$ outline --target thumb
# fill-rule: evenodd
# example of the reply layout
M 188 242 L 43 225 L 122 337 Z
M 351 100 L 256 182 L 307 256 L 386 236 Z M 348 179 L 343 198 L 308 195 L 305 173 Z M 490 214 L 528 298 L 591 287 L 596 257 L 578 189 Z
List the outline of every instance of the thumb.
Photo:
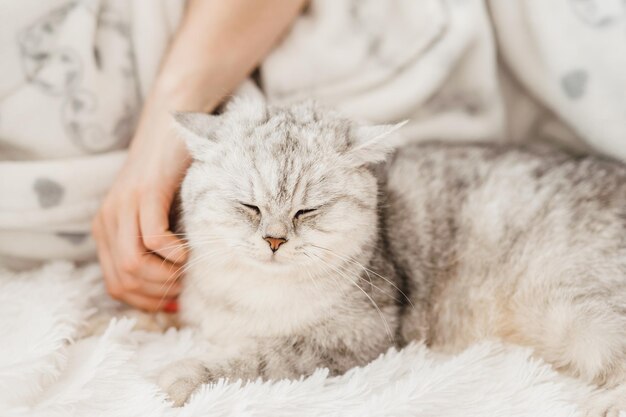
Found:
M 188 255 L 185 242 L 171 231 L 169 225 L 169 213 L 172 202 L 172 198 L 153 198 L 145 198 L 141 204 L 139 212 L 140 230 L 144 246 L 148 249 L 156 253 L 163 258 L 173 263 L 182 263 L 186 261 Z

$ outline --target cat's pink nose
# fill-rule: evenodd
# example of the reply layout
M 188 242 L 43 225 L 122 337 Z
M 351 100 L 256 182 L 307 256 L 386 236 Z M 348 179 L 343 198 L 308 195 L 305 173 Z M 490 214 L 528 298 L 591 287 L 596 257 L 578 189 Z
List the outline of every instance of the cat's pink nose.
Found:
M 273 252 L 276 252 L 283 243 L 287 242 L 287 239 L 283 238 L 278 238 L 267 236 L 263 238 L 268 242 L 268 243 L 270 247 Z

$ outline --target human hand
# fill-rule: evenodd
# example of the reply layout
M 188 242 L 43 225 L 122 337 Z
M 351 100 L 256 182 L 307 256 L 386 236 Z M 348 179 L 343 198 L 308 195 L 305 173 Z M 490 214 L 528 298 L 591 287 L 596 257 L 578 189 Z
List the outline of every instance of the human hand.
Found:
M 146 104 L 126 162 L 93 223 L 93 231 L 107 288 L 113 297 L 145 310 L 154 311 L 164 307 L 170 311 L 175 309 L 174 299 L 180 290 L 178 282 L 186 256 L 186 245 L 169 230 L 168 217 L 170 206 L 189 163 L 189 158 L 183 142 L 171 133 L 170 111 L 212 111 L 230 91 L 236 88 L 255 67 L 296 17 L 306 0 L 266 0 L 258 3 L 245 0 L 222 2 L 189 0 L 184 18 L 165 58 Z
M 109 192 L 93 222 L 93 232 L 98 248 L 98 254 L 107 290 L 112 297 L 147 311 L 156 311 L 162 309 L 173 312 L 177 309 L 176 298 L 180 291 L 179 281 L 187 255 L 186 245 L 180 238 L 170 231 L 168 221 L 171 204 L 189 163 L 187 152 L 182 141 L 173 134 L 169 112 L 158 103 L 151 102 L 146 105 L 139 127 L 133 139 L 127 160 Z

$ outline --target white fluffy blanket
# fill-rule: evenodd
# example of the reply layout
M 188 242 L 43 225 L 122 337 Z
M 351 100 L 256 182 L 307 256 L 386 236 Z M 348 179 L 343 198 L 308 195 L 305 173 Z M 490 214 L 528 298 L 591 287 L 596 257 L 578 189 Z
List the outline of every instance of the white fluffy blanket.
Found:
M 31 272 L 18 274 L 0 270 L 0 416 L 186 416 L 435 416 L 545 416 L 553 417 L 578 415 L 576 404 L 589 393 L 589 388 L 556 373 L 548 366 L 532 358 L 528 350 L 486 343 L 475 346 L 455 357 L 443 357 L 416 343 L 399 352 L 392 350 L 367 366 L 350 371 L 345 376 L 329 378 L 325 370 L 318 370 L 313 376 L 299 381 L 255 382 L 243 386 L 240 382 L 220 383 L 204 386 L 184 408 L 172 408 L 155 382 L 160 369 L 171 362 L 211 347 L 198 340 L 191 329 L 170 329 L 164 333 L 135 330 L 133 319 L 112 319 L 102 335 L 84 337 L 88 322 L 98 321 L 95 310 L 112 312 L 117 306 L 104 294 L 97 265 L 78 269 L 67 263 L 56 263 Z
M 265 92 L 273 102 L 312 96 L 355 117 L 383 122 L 409 119 L 412 138 L 486 139 L 507 136 L 511 141 L 537 137 L 559 140 L 576 137 L 592 150 L 626 158 L 622 139 L 626 133 L 624 97 L 616 92 L 624 91 L 626 55 L 617 53 L 623 45 L 626 7 L 622 0 L 501 1 L 473 0 L 316 0 L 261 67 Z M 400 352 L 392 351 L 366 367 L 337 378 L 327 378 L 324 370 L 300 382 L 220 384 L 203 388 L 184 409 L 172 409 L 154 382 L 162 366 L 206 348 L 190 330 L 170 330 L 164 334 L 134 330 L 131 320 L 112 321 L 102 336 L 85 337 L 88 321 L 102 321 L 95 311 L 113 312 L 117 307 L 103 293 L 97 266 L 75 269 L 69 264 L 50 264 L 46 268 L 19 275 L 0 270 L 0 416 L 79 416 L 297 416 L 322 415 L 361 416 L 573 416 L 589 389 L 559 375 L 531 358 L 528 351 L 486 343 L 452 358 L 443 358 L 416 344 Z M 2 71 L 0 90 L 0 260 L 87 259 L 94 256 L 94 244 L 88 233 L 89 221 L 122 162 L 138 110 L 182 10 L 182 0 L 23 0 L 3 3 L 0 48 Z M 506 67 L 500 68 L 496 59 L 497 44 Z

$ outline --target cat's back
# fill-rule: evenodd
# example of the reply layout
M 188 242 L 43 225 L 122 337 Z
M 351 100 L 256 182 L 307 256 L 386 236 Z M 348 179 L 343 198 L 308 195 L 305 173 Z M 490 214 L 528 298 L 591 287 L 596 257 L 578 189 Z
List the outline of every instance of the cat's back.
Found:
M 523 148 L 507 145 L 474 143 L 468 144 L 424 143 L 405 147 L 396 154 L 390 166 L 387 182 L 387 191 L 391 203 L 395 206 L 392 214 L 401 218 L 404 214 L 415 219 L 416 215 L 428 219 L 454 216 L 463 212 L 479 217 L 489 217 L 495 221 L 499 218 L 518 219 L 515 223 L 530 222 L 532 217 L 538 221 L 541 213 L 548 217 L 550 210 L 560 210 L 559 214 L 562 218 L 575 217 L 579 220 L 604 216 L 617 216 L 626 217 L 626 165 L 620 162 L 593 156 L 575 157 L 558 150 L 546 147 Z
M 626 278 L 626 167 L 618 162 L 592 157 L 576 158 L 548 148 L 526 149 L 498 145 L 426 143 L 407 147 L 399 151 L 389 167 L 386 190 L 385 228 L 395 260 L 410 278 L 409 289 L 415 302 L 424 307 L 420 315 L 440 322 L 450 333 L 434 332 L 429 339 L 447 339 L 446 334 L 462 335 L 460 328 L 469 326 L 463 320 L 449 321 L 446 317 L 473 316 L 474 328 L 490 328 L 478 316 L 487 321 L 498 316 L 496 299 L 504 300 L 520 278 L 531 280 L 542 275 L 543 271 L 568 269 L 577 273 L 563 276 L 565 281 L 584 276 L 588 259 L 602 259 L 603 268 L 622 272 L 603 279 L 617 281 L 622 286 Z M 475 311 L 466 306 L 476 306 L 481 299 L 490 307 L 483 311 Z M 456 340 L 462 346 L 468 340 Z

